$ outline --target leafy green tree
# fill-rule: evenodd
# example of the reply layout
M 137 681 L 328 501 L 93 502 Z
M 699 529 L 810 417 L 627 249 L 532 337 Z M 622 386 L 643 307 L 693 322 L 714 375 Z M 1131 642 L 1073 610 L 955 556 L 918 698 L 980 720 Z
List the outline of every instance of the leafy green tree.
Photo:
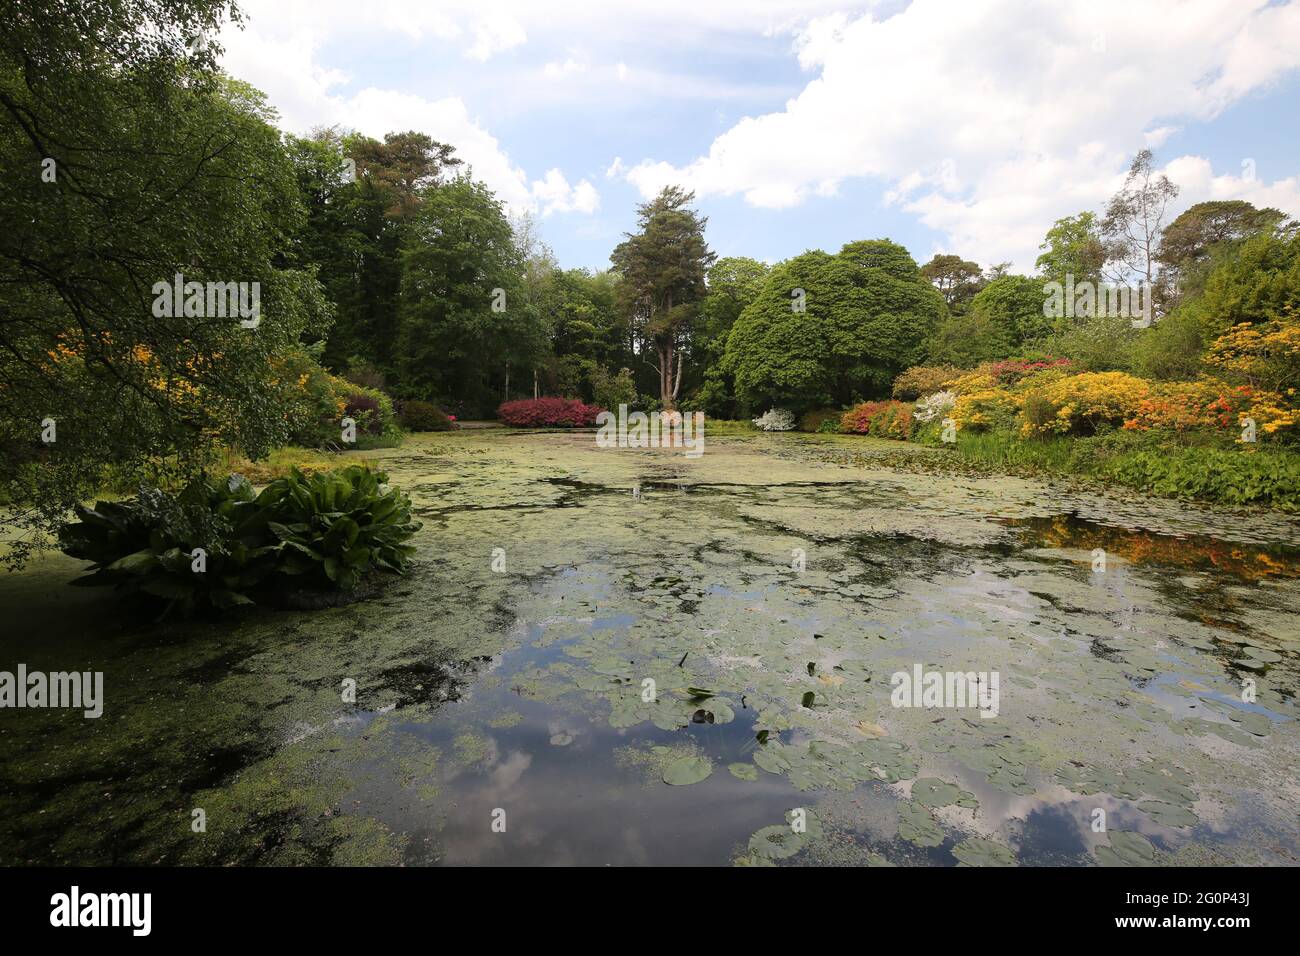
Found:
M 10 520 L 31 532 L 6 558 L 21 562 L 42 533 L 63 523 L 70 506 L 96 489 L 111 466 L 120 479 L 189 475 L 203 467 L 216 442 L 237 446 L 254 458 L 287 440 L 285 383 L 278 381 L 278 360 L 304 336 L 324 332 L 330 313 L 311 268 L 294 268 L 293 240 L 303 215 L 292 171 L 262 96 L 246 84 L 225 80 L 214 69 L 219 47 L 198 42 L 230 12 L 226 3 L 106 0 L 71 10 L 64 4 L 35 1 L 7 14 L 0 50 L 0 219 L 14 227 L 0 231 L 0 462 L 0 498 L 23 504 Z M 221 283 L 210 308 L 205 294 L 178 311 L 163 309 L 158 289 L 172 285 L 180 273 L 184 282 Z M 244 283 L 242 302 L 230 301 L 227 283 Z
M 760 293 L 770 269 L 766 264 L 747 257 L 726 257 L 720 259 L 709 269 L 707 278 L 708 292 L 702 304 L 692 339 L 692 354 L 701 377 L 700 386 L 695 392 L 692 404 L 717 417 L 733 418 L 737 413 L 733 382 L 722 366 L 728 336 L 738 316 Z
M 1006 325 L 986 313 L 973 311 L 968 313 L 949 317 L 940 323 L 928 345 L 929 363 L 936 365 L 954 365 L 968 370 L 982 362 L 1010 357 L 1016 349 L 1013 337 Z
M 396 367 L 396 322 L 401 280 L 401 250 L 413 216 L 425 191 L 435 187 L 460 162 L 452 148 L 418 132 L 388 133 L 383 141 L 327 127 L 307 138 L 287 137 L 287 147 L 296 171 L 308 218 L 298 243 L 303 260 L 318 264 L 320 278 L 338 313 L 326 343 L 322 361 L 337 370 L 356 357 L 377 365 L 391 377 Z
M 1155 257 L 1161 268 L 1161 288 L 1164 311 L 1174 307 L 1185 297 L 1200 295 L 1213 262 L 1247 239 L 1283 227 L 1287 220 L 1286 214 L 1274 208 L 1260 209 L 1244 200 L 1198 202 L 1179 215 L 1164 229 Z
M 398 316 L 399 392 L 413 398 L 458 400 L 477 414 L 487 413 L 500 401 L 508 369 L 531 369 L 541 347 L 537 315 L 528 305 L 522 280 L 523 264 L 502 205 L 485 185 L 461 176 L 426 191 L 412 218 L 402 251 L 401 299 Z
M 985 318 L 1001 330 L 1001 337 L 1017 348 L 1039 339 L 1051 331 L 1053 322 L 1044 314 L 1045 295 L 1042 281 L 1024 276 L 1007 274 L 992 280 L 973 297 L 970 306 L 971 314 Z
M 936 255 L 920 269 L 921 274 L 937 288 L 943 296 L 950 313 L 954 315 L 964 314 L 973 298 L 983 285 L 983 275 L 978 264 L 955 255 Z
M 685 363 L 689 353 L 691 327 L 706 290 L 706 272 L 716 258 L 705 243 L 704 230 L 707 220 L 690 207 L 695 194 L 674 186 L 665 188 L 655 199 L 638 206 L 638 232 L 628 234 L 611 255 L 611 262 L 623 280 L 620 286 L 622 308 L 640 338 L 643 352 L 654 352 L 660 400 L 665 408 L 673 408 L 681 389 Z
M 812 250 L 774 267 L 757 299 L 740 314 L 728 338 L 724 367 L 734 376 L 738 396 L 750 411 L 780 404 L 798 410 L 833 404 L 844 405 L 862 397 L 886 392 L 892 379 L 903 369 L 920 363 L 933 330 L 947 312 L 941 296 L 922 276 L 906 249 L 885 239 L 849 243 L 835 256 Z
M 1265 232 L 1242 242 L 1223 254 L 1206 279 L 1203 294 L 1185 302 L 1181 310 L 1198 321 L 1207 342 L 1237 324 L 1266 322 L 1288 313 L 1300 313 L 1300 235 L 1289 233 L 1277 234 Z
M 1039 247 L 1042 252 L 1036 260 L 1036 267 L 1044 281 L 1066 283 L 1067 276 L 1072 276 L 1076 284 L 1087 281 L 1100 284 L 1107 254 L 1100 226 L 1094 213 L 1085 211 L 1074 216 L 1058 219 L 1047 233 L 1044 241 Z

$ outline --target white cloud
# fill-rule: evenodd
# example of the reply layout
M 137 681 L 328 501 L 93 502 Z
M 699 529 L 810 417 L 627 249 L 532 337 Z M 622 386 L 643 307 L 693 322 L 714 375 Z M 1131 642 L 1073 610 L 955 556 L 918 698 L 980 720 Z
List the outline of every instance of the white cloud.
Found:
M 599 195 L 590 182 L 584 179 L 571 187 L 561 170 L 553 168 L 547 171 L 544 178 L 533 182 L 531 188 L 532 198 L 544 217 L 556 212 L 579 212 L 590 215 L 599 209 Z
M 608 178 L 613 178 L 621 174 L 624 170 L 624 165 L 621 157 L 616 157 L 607 169 L 604 175 Z
M 482 17 L 475 22 L 472 29 L 474 42 L 465 52 L 465 56 L 480 61 L 485 61 L 496 54 L 511 49 L 524 43 L 527 38 L 526 31 L 520 22 L 508 13 L 498 13 L 491 17 Z
M 586 63 L 569 56 L 562 62 L 552 61 L 545 64 L 543 71 L 546 76 L 552 78 L 560 78 L 572 74 L 585 72 L 587 68 Z
M 1209 120 L 1235 101 L 1300 66 L 1300 6 L 1269 6 L 1266 0 L 1147 0 L 1085 0 L 1047 5 L 1031 0 L 991 0 L 987 3 L 919 0 L 883 21 L 832 13 L 800 28 L 793 46 L 802 66 L 819 72 L 783 110 L 741 120 L 714 140 L 706 153 L 680 167 L 650 158 L 627 169 L 626 177 L 647 197 L 669 182 L 682 184 L 702 195 L 741 195 L 754 206 L 778 209 L 795 206 L 851 177 L 875 177 L 889 185 L 886 198 L 948 236 L 953 248 L 978 249 L 992 261 L 1009 259 L 1026 268 L 1048 224 L 1060 216 L 1098 206 L 1116 188 L 1133 153 L 1148 142 L 1163 143 L 1174 130 L 1167 119 Z M 1282 183 L 1253 187 L 1256 195 L 1290 196 Z

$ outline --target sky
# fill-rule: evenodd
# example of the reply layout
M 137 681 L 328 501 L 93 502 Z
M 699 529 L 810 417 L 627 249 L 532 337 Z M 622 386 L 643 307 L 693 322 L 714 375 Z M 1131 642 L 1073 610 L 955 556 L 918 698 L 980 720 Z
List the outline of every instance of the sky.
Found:
M 290 133 L 333 124 L 374 136 L 414 128 L 448 144 L 515 213 L 531 212 L 562 267 L 607 268 L 609 252 L 635 224 L 636 207 L 670 183 L 694 189 L 714 252 L 774 262 L 813 248 L 835 251 L 847 241 L 887 237 L 906 246 L 920 263 L 941 252 L 1030 273 L 1046 230 L 1059 217 L 1103 209 L 1137 151 L 1147 147 L 1181 192 L 1169 215 L 1207 199 L 1243 199 L 1300 216 L 1300 0 L 881 0 L 856 4 L 828 0 L 459 0 L 241 0 L 243 24 L 222 30 L 225 70 L 264 91 Z

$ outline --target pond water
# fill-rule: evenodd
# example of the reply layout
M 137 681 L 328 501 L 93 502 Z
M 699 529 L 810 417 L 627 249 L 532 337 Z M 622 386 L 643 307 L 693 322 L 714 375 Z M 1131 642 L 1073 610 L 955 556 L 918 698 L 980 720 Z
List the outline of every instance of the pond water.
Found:
M 224 619 L 154 622 L 124 616 L 109 593 L 67 586 L 80 564 L 56 554 L 0 579 L 1 669 L 104 671 L 105 713 L 95 721 L 64 710 L 0 710 L 0 864 L 895 864 L 1299 863 L 1300 533 L 1294 520 L 1008 478 L 984 479 L 891 468 L 904 445 L 828 436 L 713 437 L 698 460 L 670 450 L 596 449 L 593 435 L 483 430 L 414 437 L 399 448 L 370 453 L 411 496 L 421 521 L 419 566 L 371 601 L 315 612 L 253 611 Z M 996 714 L 969 707 L 894 707 L 891 674 L 925 671 L 998 674 Z M 356 681 L 356 703 L 342 700 L 345 680 Z

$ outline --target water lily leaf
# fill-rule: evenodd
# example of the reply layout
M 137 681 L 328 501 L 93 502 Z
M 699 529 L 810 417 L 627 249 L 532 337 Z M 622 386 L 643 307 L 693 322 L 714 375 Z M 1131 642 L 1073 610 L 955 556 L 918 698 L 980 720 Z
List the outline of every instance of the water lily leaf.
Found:
M 703 757 L 685 757 L 674 761 L 665 768 L 662 775 L 664 783 L 675 786 L 681 786 L 694 784 L 700 782 L 709 777 L 712 771 L 712 765 L 710 759 Z
M 1009 867 L 1017 864 L 1013 853 L 1008 847 L 988 839 L 973 837 L 962 842 L 952 849 L 953 854 L 959 861 L 959 866 L 980 867 Z
M 1160 824 L 1176 828 L 1183 828 L 1195 825 L 1198 821 L 1198 817 L 1186 807 L 1161 801 L 1147 801 L 1138 805 L 1138 809 L 1146 813 Z
M 1109 835 L 1110 845 L 1096 847 L 1096 858 L 1101 866 L 1150 866 L 1155 859 L 1155 850 L 1151 843 L 1144 837 L 1137 833 L 1126 831 L 1112 831 Z
M 753 763 L 731 763 L 728 768 L 732 775 L 739 779 L 749 781 L 753 781 L 758 779 L 758 770 Z
M 936 847 L 942 844 L 944 837 L 943 832 L 927 808 L 907 800 L 898 805 L 899 822 L 898 831 L 901 838 L 922 847 Z
M 804 835 L 796 833 L 787 825 L 773 825 L 761 829 L 751 836 L 749 843 L 750 852 L 758 857 L 772 860 L 789 858 L 798 853 L 805 845 Z

